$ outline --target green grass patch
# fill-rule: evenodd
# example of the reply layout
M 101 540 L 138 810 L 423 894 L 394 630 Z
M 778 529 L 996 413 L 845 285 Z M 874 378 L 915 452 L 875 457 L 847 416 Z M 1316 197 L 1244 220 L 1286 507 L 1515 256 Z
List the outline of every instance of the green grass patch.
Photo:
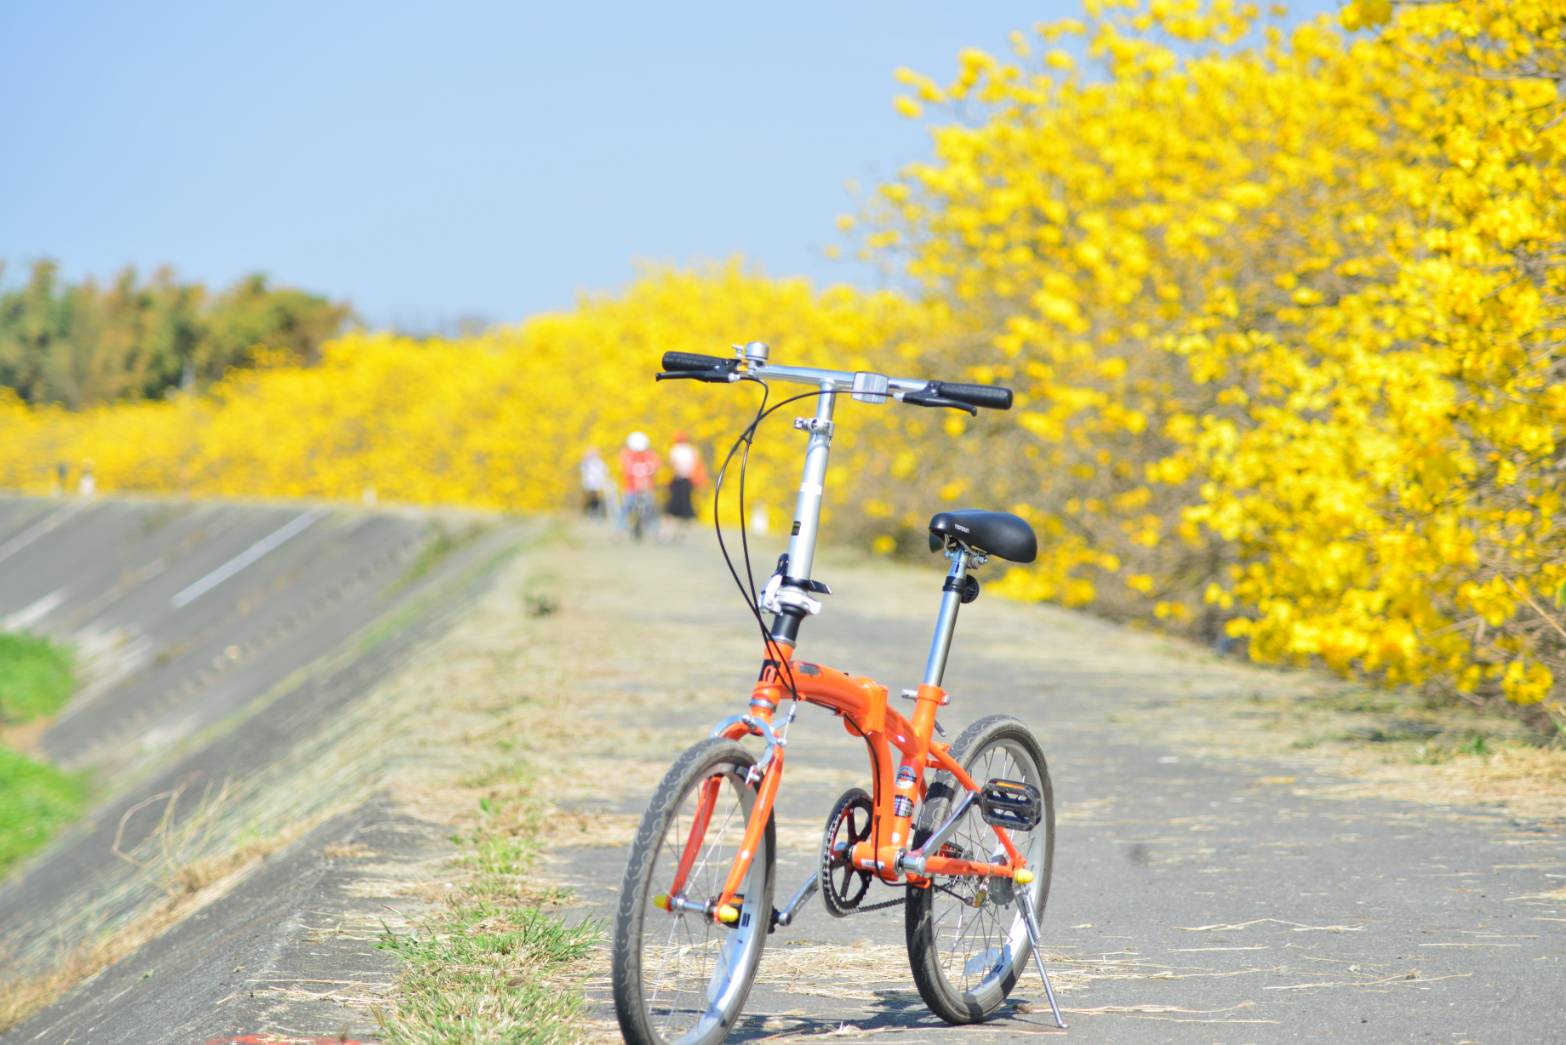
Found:
M 0 875 L 16 862 L 40 847 L 58 830 L 78 817 L 86 803 L 88 787 L 84 778 L 63 772 L 47 764 L 33 760 L 19 753 L 0 747 Z
M 519 772 L 513 767 L 469 782 L 479 795 L 473 824 L 455 839 L 461 847 L 459 884 L 454 896 L 410 933 L 383 932 L 378 946 L 404 959 L 394 1006 L 377 1014 L 387 1043 L 568 1042 L 578 1040 L 584 1000 L 573 966 L 591 953 L 601 934 L 595 924 L 566 925 L 552 910 L 564 897 L 559 890 L 538 887 L 530 874 L 537 857 L 536 833 L 543 810 Z
M 4 747 L 0 747 L 0 874 L 47 842 L 58 830 L 79 816 L 88 798 L 85 778 L 64 772 Z M 54 715 L 69 699 L 75 686 L 73 657 L 69 649 L 42 638 L 24 634 L 0 633 L 0 725 L 14 725 Z
M 403 958 L 411 972 L 403 979 L 395 1015 L 381 1022 L 388 1042 L 563 1042 L 576 1040 L 570 1026 L 583 1007 L 580 992 L 562 989 L 544 978 L 550 969 L 571 964 L 591 952 L 597 933 L 590 926 L 569 927 L 542 909 L 514 909 L 487 901 L 457 906 L 435 931 L 384 935 L 381 946 Z
M 0 633 L 0 724 L 17 724 L 54 714 L 70 697 L 75 685 L 73 658 L 69 649 L 42 638 L 23 634 Z

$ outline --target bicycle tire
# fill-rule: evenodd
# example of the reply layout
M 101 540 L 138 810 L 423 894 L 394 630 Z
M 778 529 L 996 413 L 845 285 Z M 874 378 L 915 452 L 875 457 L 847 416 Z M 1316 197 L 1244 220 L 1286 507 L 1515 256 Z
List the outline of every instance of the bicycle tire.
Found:
M 639 542 L 643 539 L 645 528 L 645 520 L 646 510 L 638 503 L 632 509 L 630 521 L 630 530 L 633 540 Z
M 1016 897 L 1005 890 L 1030 889 L 1036 917 L 1042 922 L 1053 868 L 1054 820 L 1052 788 L 1044 755 L 1032 733 L 1016 718 L 996 714 L 970 724 L 951 747 L 952 756 L 980 784 L 993 777 L 1022 780 L 1038 788 L 1042 797 L 1042 820 L 1029 832 L 1012 831 L 1012 839 L 1037 876 L 1029 886 L 1017 887 L 1008 880 L 952 877 L 936 881 L 937 888 L 909 888 L 905 908 L 905 927 L 911 970 L 919 993 L 933 1013 L 951 1024 L 982 1022 L 1004 1003 L 1031 958 L 1031 948 Z M 932 782 L 916 824 L 916 848 L 940 825 L 964 790 L 951 773 L 942 771 Z M 987 858 L 999 858 L 999 843 L 975 804 L 948 840 L 971 857 L 979 851 Z M 950 938 L 951 947 L 942 948 L 943 938 Z
M 733 928 L 718 926 L 701 913 L 665 911 L 653 905 L 654 897 L 668 890 L 691 831 L 697 790 L 707 779 L 720 778 L 718 801 L 701 843 L 700 859 L 692 869 L 685 897 L 701 902 L 716 898 L 738 849 L 755 799 L 755 787 L 744 781 L 757 760 L 735 741 L 719 737 L 703 740 L 686 751 L 667 772 L 645 812 L 628 863 L 615 923 L 612 982 L 616 1013 L 626 1042 L 650 1045 L 707 1045 L 723 1040 L 739 1016 L 753 982 L 771 922 L 776 848 L 774 819 L 770 818 L 744 883 L 740 919 Z M 711 976 L 701 972 L 710 958 Z M 694 975 L 680 976 L 689 963 Z M 674 991 L 663 997 L 673 981 Z

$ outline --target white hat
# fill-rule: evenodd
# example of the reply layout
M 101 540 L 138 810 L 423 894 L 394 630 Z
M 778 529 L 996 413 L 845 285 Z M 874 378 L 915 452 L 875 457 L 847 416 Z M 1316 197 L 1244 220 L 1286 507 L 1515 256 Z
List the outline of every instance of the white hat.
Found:
M 650 445 L 650 440 L 643 432 L 635 431 L 630 434 L 627 440 L 627 447 L 633 451 L 640 452 L 647 450 Z

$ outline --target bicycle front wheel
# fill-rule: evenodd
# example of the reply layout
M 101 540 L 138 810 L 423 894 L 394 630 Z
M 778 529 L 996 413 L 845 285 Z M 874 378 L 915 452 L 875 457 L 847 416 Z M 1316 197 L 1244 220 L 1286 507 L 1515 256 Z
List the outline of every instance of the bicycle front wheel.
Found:
M 620 1026 L 627 1042 L 697 1045 L 722 1041 L 740 1014 L 753 981 L 770 926 L 775 855 L 775 829 L 771 817 L 742 886 L 739 919 L 732 927 L 714 923 L 701 908 L 717 900 L 740 848 L 757 794 L 747 778 L 756 760 L 735 741 L 711 737 L 690 748 L 668 772 L 643 817 L 626 873 L 617 915 L 613 951 L 613 992 Z
M 1044 756 L 1032 733 L 1019 721 L 1007 716 L 990 716 L 973 723 L 954 743 L 950 753 L 978 784 L 997 778 L 1023 782 L 1037 788 L 1042 797 L 1042 820 L 1030 831 L 1009 830 L 1010 838 L 1036 876 L 1030 886 L 1015 886 L 1009 878 L 940 877 L 928 888 L 907 890 L 906 933 L 912 973 L 921 996 L 932 1011 L 947 1022 L 961 1024 L 983 1020 L 1006 1000 L 1032 953 L 1016 892 L 1028 888 L 1035 915 L 1042 921 L 1053 865 L 1054 821 L 1052 788 Z M 975 803 L 942 846 L 943 854 L 971 860 L 997 862 L 1007 854 Z M 944 822 L 965 791 L 950 773 L 942 772 L 931 784 L 916 827 L 916 846 Z

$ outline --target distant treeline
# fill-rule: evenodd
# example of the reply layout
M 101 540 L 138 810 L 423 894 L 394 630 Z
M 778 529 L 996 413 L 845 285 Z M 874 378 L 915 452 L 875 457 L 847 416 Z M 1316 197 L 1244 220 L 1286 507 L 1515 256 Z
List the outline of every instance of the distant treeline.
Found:
M 171 269 L 161 267 L 146 281 L 128 267 L 106 286 L 89 279 L 72 285 L 63 281 L 53 260 L 35 262 L 25 285 L 6 288 L 0 261 L 0 385 L 14 388 L 26 401 L 79 407 L 112 400 L 162 397 L 173 389 L 198 387 L 221 377 L 228 368 L 253 364 L 260 348 L 279 360 L 315 363 L 323 341 L 339 333 L 352 316 L 348 305 L 297 289 L 270 287 L 265 275 L 251 275 L 216 293 L 201 284 L 179 281 Z

